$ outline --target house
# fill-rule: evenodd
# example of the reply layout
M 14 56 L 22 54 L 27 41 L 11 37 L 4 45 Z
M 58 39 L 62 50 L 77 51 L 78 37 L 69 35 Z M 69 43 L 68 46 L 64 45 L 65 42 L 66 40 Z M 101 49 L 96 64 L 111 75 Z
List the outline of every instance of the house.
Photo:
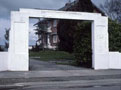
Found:
M 102 15 L 106 15 L 101 9 L 92 2 L 92 0 L 75 0 L 74 2 L 70 2 L 69 0 L 69 2 L 65 4 L 66 5 L 58 10 L 65 11 L 75 11 L 84 12 L 88 12 L 101 13 Z
M 57 48 L 59 40 L 58 38 L 57 31 L 57 26 L 58 20 L 48 19 L 42 19 L 44 20 L 40 20 L 39 22 L 34 25 L 35 27 L 36 25 L 36 31 L 38 31 L 38 35 L 40 32 L 40 36 L 38 37 L 37 44 L 41 46 L 42 49 L 49 49 L 56 50 L 58 47 Z
M 60 39 L 57 33 L 57 28 L 59 21 L 60 20 L 46 19 L 42 19 L 44 20 L 40 20 L 35 26 L 37 27 L 37 31 L 40 30 L 40 29 L 43 26 L 47 27 L 45 28 L 42 29 L 44 30 L 41 30 L 41 36 L 37 37 L 39 38 L 37 42 L 39 46 L 40 45 L 45 49 L 51 49 L 56 50 L 58 48 L 58 44 L 62 42 L 59 41 L 61 41 L 61 37 Z M 74 2 L 70 2 L 69 0 L 69 2 L 65 4 L 66 5 L 58 10 L 63 11 L 76 11 L 83 12 L 87 12 L 102 13 L 100 14 L 105 15 L 105 13 L 104 13 L 97 7 L 96 6 L 91 0 L 75 0 Z M 67 42 L 69 41 L 64 40 Z

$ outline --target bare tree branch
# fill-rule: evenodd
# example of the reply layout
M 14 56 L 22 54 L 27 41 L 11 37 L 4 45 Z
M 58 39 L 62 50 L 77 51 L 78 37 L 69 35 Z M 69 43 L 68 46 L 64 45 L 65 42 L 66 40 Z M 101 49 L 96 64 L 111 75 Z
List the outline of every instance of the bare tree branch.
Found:
M 115 20 L 119 22 L 121 22 L 121 0 L 107 0 L 104 5 L 100 5 L 100 7 L 109 17 L 110 18 L 113 20 Z

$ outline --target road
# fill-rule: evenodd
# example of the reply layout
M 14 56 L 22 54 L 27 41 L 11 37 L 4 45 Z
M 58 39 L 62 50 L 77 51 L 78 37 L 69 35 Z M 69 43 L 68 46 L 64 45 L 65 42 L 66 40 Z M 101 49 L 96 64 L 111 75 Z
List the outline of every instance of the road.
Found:
M 30 60 L 30 63 L 31 71 L 23 72 L 0 72 L 0 90 L 121 90 L 121 70 L 98 70 L 96 71 L 92 69 L 77 67 L 65 65 L 58 65 L 53 62 L 47 62 L 32 60 Z
M 29 83 L 31 82 L 27 83 L 16 83 L 12 85 L 0 86 L 0 90 L 121 90 L 121 87 L 119 83 L 115 84 L 117 83 L 113 84 L 109 84 L 105 85 L 107 84 L 103 85 L 105 84 L 102 85 L 98 83 L 99 84 L 95 85 L 97 84 L 93 85 L 94 84 L 90 85 L 89 83 L 83 84 L 85 83 L 80 83 L 72 82 L 72 80 L 70 84 L 69 82 L 67 83 L 61 84 L 64 82 L 59 82 L 59 85 L 56 81 L 56 85 L 53 81 L 53 83 L 51 82 L 44 83 L 40 82 L 33 82 Z
M 78 88 L 80 87 L 70 88 L 63 88 L 59 89 L 61 88 L 51 89 L 43 89 L 38 86 L 39 87 L 35 87 L 31 88 L 33 87 L 26 89 L 22 89 L 25 90 L 121 90 L 121 87 L 119 86 L 114 86 L 100 87 L 90 87 L 80 88 L 82 87 Z

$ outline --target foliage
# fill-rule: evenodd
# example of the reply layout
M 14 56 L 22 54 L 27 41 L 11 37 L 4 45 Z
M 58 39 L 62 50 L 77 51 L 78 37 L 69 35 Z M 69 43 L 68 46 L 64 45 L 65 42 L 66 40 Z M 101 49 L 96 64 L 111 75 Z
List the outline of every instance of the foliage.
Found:
M 74 59 L 74 55 L 63 51 L 54 51 L 50 50 L 46 50 L 44 51 L 34 52 L 30 52 L 30 57 L 40 57 L 40 60 L 48 61 L 49 60 L 73 60 Z
M 74 54 L 76 59 L 77 64 L 80 65 L 80 64 L 83 65 L 91 66 L 92 57 L 91 42 L 91 26 L 89 22 L 83 22 L 78 23 L 78 21 L 60 20 L 58 24 L 58 33 L 60 41 L 59 48 L 61 50 L 67 51 L 69 52 L 73 52 L 74 50 Z M 120 51 L 121 53 L 121 24 L 117 24 L 116 21 L 113 21 L 109 20 L 109 35 L 110 45 L 109 47 L 111 51 Z M 101 6 L 106 13 L 107 13 L 110 18 L 115 19 L 118 21 L 121 21 L 121 5 L 119 0 L 111 0 L 111 2 L 110 2 L 107 0 L 104 6 Z M 79 3 L 73 6 L 66 11 L 74 11 L 89 12 L 93 12 L 94 8 L 90 1 L 91 0 L 79 0 Z
M 110 51 L 120 51 L 121 53 L 121 23 L 119 24 L 120 23 L 116 23 L 116 21 L 109 20 L 109 45 Z
M 92 60 L 92 56 L 91 43 L 91 23 L 86 21 L 85 21 L 81 23 L 78 23 L 77 27 L 76 25 L 76 30 L 74 36 L 74 44 L 73 49 L 74 47 L 74 53 L 77 65 L 78 65 L 81 66 L 79 65 L 83 66 L 83 65 L 87 67 L 91 67 L 92 65 L 91 64 Z
M 82 66 L 82 65 L 86 66 L 85 65 L 89 67 L 91 67 L 92 57 L 91 42 L 91 23 L 86 21 L 82 23 L 78 23 L 78 26 L 77 24 L 75 31 L 76 29 L 74 36 L 74 47 L 73 45 L 74 53 L 76 61 L 77 64 Z M 110 51 L 120 51 L 121 53 L 121 24 L 120 24 L 115 21 L 113 21 L 109 19 L 109 47 Z
M 36 44 L 34 48 L 32 49 L 35 51 L 41 51 L 39 50 L 44 49 L 44 44 L 43 46 L 44 42 L 43 44 L 43 38 L 45 37 L 47 30 L 48 27 L 47 24 L 46 20 L 39 20 L 39 22 L 33 26 L 36 26 L 35 33 L 38 37 L 38 41 L 37 39 Z
M 9 44 L 9 35 L 10 27 L 9 29 L 5 29 L 6 31 L 5 30 L 5 35 L 4 36 L 6 40 L 5 45 L 5 46 L 8 50 Z
M 115 21 L 121 22 L 121 0 L 106 0 L 104 5 L 100 5 L 101 9 L 113 20 L 117 20 Z
M 2 47 L 0 45 L 0 51 L 4 51 Z
M 58 25 L 58 31 L 59 39 L 61 39 L 60 42 L 59 46 L 59 50 L 68 51 L 66 52 L 70 52 L 72 53 L 73 51 L 76 60 L 76 64 L 79 65 L 85 65 L 90 67 L 91 65 L 91 58 L 92 60 L 91 55 L 92 57 L 91 52 L 92 54 L 91 47 L 91 23 L 86 21 L 79 21 L 65 20 L 61 20 Z
M 59 31 L 57 31 L 60 42 L 59 43 L 59 47 L 58 45 L 59 49 L 60 50 L 69 52 L 73 52 L 73 40 L 74 40 L 73 36 L 75 31 L 74 32 L 75 28 L 76 24 L 77 26 L 77 21 L 69 20 L 60 20 L 58 24 L 57 30 Z
M 59 46 L 59 50 L 61 50 L 69 52 L 73 52 L 73 43 L 74 39 L 73 35 L 75 32 L 75 27 L 73 26 L 77 26 L 77 23 L 82 21 L 78 21 L 74 20 L 76 21 L 72 20 L 59 20 L 58 27 L 57 27 L 59 39 L 60 41 Z M 92 0 L 78 0 L 78 3 L 75 3 L 75 5 L 73 5 L 69 8 L 66 9 L 66 11 L 74 11 L 89 12 L 93 12 L 95 8 L 91 1 Z

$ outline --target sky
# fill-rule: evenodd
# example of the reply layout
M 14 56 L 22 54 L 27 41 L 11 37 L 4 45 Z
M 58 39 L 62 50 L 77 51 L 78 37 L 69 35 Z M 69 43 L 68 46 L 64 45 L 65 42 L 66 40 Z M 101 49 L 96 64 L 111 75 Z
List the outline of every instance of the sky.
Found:
M 4 36 L 5 32 L 5 28 L 10 28 L 10 12 L 13 11 L 18 11 L 20 7 L 21 8 L 32 8 L 47 9 L 58 9 L 64 6 L 66 2 L 67 4 L 68 0 L 0 0 L 0 45 L 3 45 L 5 42 Z M 33 24 L 37 22 L 37 20 L 32 20 L 34 19 L 30 20 L 30 23 L 29 28 L 30 28 L 29 32 L 30 32 L 29 36 L 30 40 L 29 39 L 30 44 L 34 45 L 32 44 L 34 44 L 36 39 L 37 39 L 37 36 L 35 36 L 34 31 L 33 29 L 36 27 L 33 27 Z M 99 5 L 100 4 L 104 3 L 104 1 L 106 0 L 92 0 L 93 4 L 94 2 L 98 7 Z M 75 1 L 73 0 L 72 0 L 70 1 Z

